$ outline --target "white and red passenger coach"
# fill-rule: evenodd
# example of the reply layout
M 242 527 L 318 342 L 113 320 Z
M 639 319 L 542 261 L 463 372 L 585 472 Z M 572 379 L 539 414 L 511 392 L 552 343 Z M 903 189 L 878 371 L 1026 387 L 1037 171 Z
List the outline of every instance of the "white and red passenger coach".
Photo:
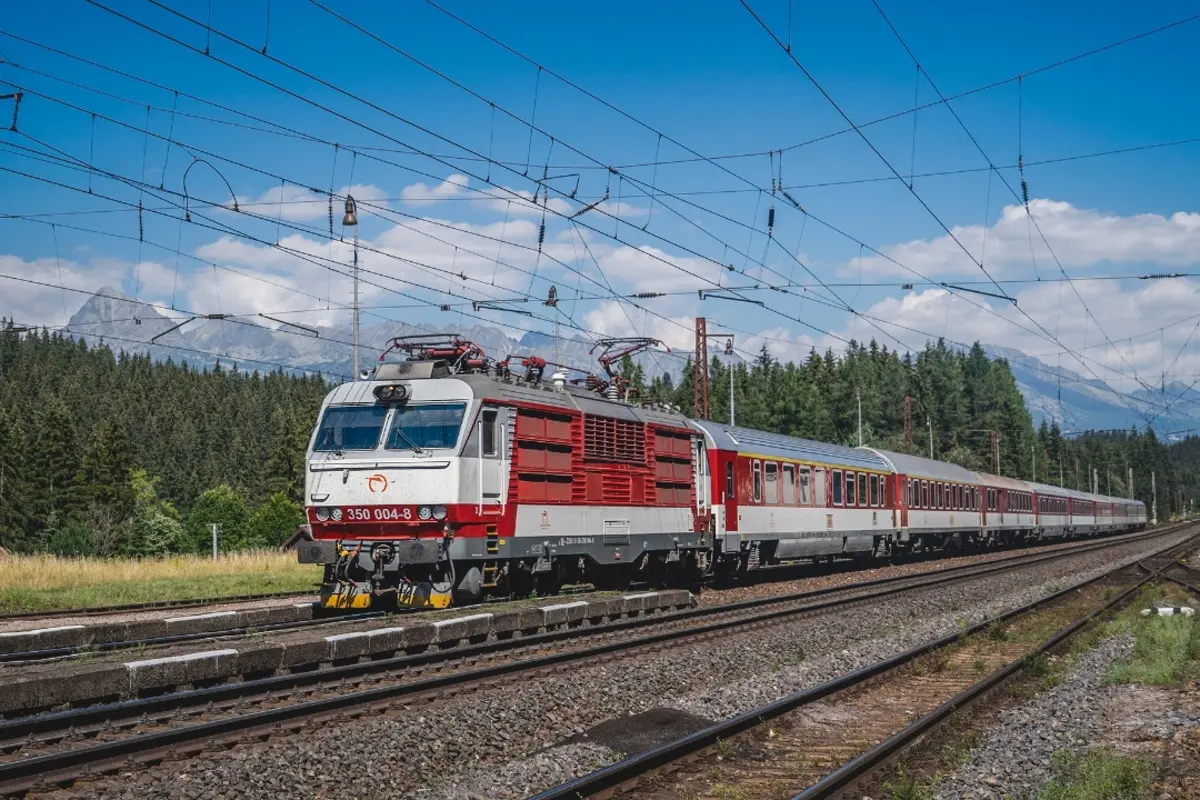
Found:
M 676 410 L 620 400 L 628 393 L 603 359 L 607 376 L 568 381 L 562 371 L 545 380 L 546 361 L 530 356 L 514 374 L 508 360 L 491 362 L 476 345 L 452 335 L 396 339 L 391 348 L 408 353 L 408 360 L 381 363 L 368 379 L 339 385 L 326 397 L 308 450 L 305 493 L 310 539 L 298 547 L 301 562 L 325 564 L 323 603 L 330 608 L 363 608 L 373 605 L 446 606 L 455 595 L 554 593 L 567 581 L 617 587 L 635 579 L 657 584 L 690 585 L 707 572 L 733 573 L 789 560 L 872 556 L 941 548 L 947 550 L 1138 529 L 1146 524 L 1144 504 L 974 472 L 946 462 L 868 448 L 850 448 L 688 418 Z

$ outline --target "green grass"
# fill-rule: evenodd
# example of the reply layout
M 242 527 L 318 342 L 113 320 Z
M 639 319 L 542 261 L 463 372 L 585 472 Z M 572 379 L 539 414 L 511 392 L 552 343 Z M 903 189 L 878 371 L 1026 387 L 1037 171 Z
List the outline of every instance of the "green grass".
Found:
M 936 796 L 933 787 L 925 785 L 901 766 L 895 779 L 884 784 L 883 789 L 885 800 L 931 800 Z
M 1079 756 L 1056 754 L 1055 760 L 1058 776 L 1037 794 L 1037 800 L 1136 800 L 1147 796 L 1152 775 L 1150 765 L 1143 761 L 1120 756 L 1106 750 L 1095 750 Z
M 1127 663 L 1115 665 L 1110 671 L 1108 677 L 1113 683 L 1140 683 L 1157 686 L 1168 685 L 1200 674 L 1200 626 L 1193 617 L 1176 616 L 1172 617 L 1150 616 L 1139 620 L 1134 627 L 1135 640 L 1131 660 Z
M 33 611 L 104 606 L 169 600 L 210 599 L 240 595 L 314 590 L 323 575 L 319 566 L 298 564 L 293 552 L 262 551 L 223 555 L 218 560 L 196 555 L 138 559 L 64 558 L 45 555 L 0 557 L 0 612 Z

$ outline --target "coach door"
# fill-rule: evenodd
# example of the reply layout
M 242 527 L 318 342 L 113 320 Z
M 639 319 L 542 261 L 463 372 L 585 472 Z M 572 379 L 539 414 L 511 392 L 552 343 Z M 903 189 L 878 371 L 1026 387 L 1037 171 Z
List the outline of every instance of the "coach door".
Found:
M 502 514 L 507 478 L 506 472 L 507 456 L 507 432 L 506 418 L 498 408 L 485 406 L 481 411 L 478 424 L 477 451 L 479 470 L 479 490 L 478 505 L 480 513 Z
M 717 526 L 717 534 L 734 534 L 725 538 L 723 551 L 736 552 L 740 546 L 737 538 L 738 524 L 738 513 L 735 466 L 736 452 L 718 451 L 715 461 L 717 465 L 717 473 L 711 477 L 716 483 L 717 491 L 713 492 L 713 496 L 719 497 Z

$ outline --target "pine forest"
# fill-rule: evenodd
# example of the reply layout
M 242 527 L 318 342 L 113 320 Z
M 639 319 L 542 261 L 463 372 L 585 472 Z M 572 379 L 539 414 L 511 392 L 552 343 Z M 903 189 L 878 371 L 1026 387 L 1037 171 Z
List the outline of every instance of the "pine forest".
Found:
M 220 365 L 207 369 L 120 352 L 47 331 L 20 334 L 6 327 L 0 334 L 0 546 L 11 551 L 110 556 L 206 551 L 210 546 L 209 523 L 218 522 L 222 550 L 278 546 L 300 525 L 304 452 L 321 400 L 331 386 L 323 376 L 248 372 Z M 754 362 L 730 367 L 717 356 L 710 366 L 711 416 L 727 421 L 732 374 L 736 424 L 852 446 L 859 444 L 861 403 L 861 444 L 928 455 L 982 471 L 992 471 L 994 431 L 1001 474 L 1087 490 L 1094 469 L 1099 492 L 1127 496 L 1127 470 L 1133 468 L 1133 496 L 1151 502 L 1151 472 L 1156 473 L 1159 517 L 1181 511 L 1195 487 L 1180 484 L 1180 475 L 1200 476 L 1200 439 L 1193 437 L 1168 446 L 1150 430 L 1064 436 L 1057 423 L 1035 427 L 1006 361 L 989 359 L 978 345 L 964 353 L 936 341 L 914 356 L 871 344 L 853 344 L 845 355 L 811 353 L 804 363 L 780 363 L 764 350 Z M 689 369 L 678 384 L 665 374 L 648 378 L 640 364 L 626 361 L 621 369 L 642 398 L 691 410 L 693 393 Z M 911 445 L 904 431 L 906 397 L 911 398 Z

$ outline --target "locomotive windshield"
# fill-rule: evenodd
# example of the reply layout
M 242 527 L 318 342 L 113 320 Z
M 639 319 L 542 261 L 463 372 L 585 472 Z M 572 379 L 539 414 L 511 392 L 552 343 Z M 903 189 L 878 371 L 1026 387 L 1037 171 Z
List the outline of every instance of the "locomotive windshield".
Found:
M 313 449 L 317 451 L 372 450 L 376 448 L 385 422 L 388 410 L 386 406 L 370 405 L 372 406 L 344 406 L 328 408 L 322 418 Z
M 387 449 L 399 450 L 408 449 L 448 449 L 456 446 L 466 406 L 462 403 L 444 404 L 405 405 L 397 408 L 386 444 Z

